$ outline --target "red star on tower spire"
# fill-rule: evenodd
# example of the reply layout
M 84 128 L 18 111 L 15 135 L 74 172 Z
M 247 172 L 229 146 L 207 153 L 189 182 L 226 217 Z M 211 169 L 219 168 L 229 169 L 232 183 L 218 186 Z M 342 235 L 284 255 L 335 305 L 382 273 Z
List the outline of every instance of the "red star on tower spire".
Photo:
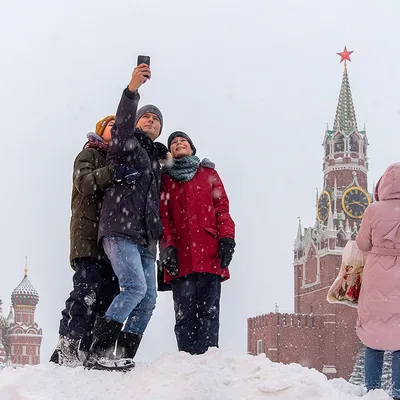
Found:
M 341 56 L 340 64 L 343 60 L 345 63 L 346 66 L 346 61 L 350 61 L 351 63 L 350 55 L 355 51 L 348 51 L 346 46 L 345 45 L 343 52 L 340 52 L 336 54 L 340 56 Z

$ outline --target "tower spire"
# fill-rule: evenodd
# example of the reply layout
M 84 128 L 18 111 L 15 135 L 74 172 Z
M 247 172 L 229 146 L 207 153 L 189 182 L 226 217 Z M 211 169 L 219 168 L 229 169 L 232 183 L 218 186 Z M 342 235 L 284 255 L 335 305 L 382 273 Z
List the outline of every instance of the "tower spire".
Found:
M 346 219 L 345 230 L 346 237 L 349 241 L 351 239 L 351 235 L 352 233 L 350 228 L 349 219 Z
M 334 231 L 334 226 L 332 210 L 329 207 L 328 215 L 327 230 L 330 231 Z
M 354 108 L 350 86 L 348 77 L 347 68 L 347 61 L 351 61 L 350 59 L 350 55 L 354 51 L 348 51 L 346 47 L 345 47 L 343 52 L 337 54 L 341 56 L 341 60 L 340 62 L 344 61 L 344 69 L 341 87 L 338 102 L 333 128 L 335 130 L 337 130 L 344 134 L 348 135 L 352 133 L 357 127 L 356 117 Z
M 7 323 L 8 321 L 9 325 L 14 322 L 13 308 L 11 303 L 10 308 L 10 309 L 7 319 Z
M 28 257 L 26 256 L 25 256 L 25 263 L 24 276 L 27 277 L 28 273 L 28 264 L 27 266 L 28 261 Z
M 331 208 L 329 208 L 328 214 L 328 218 L 326 230 L 326 234 L 328 238 L 336 238 L 336 232 L 334 224 L 333 216 Z
M 295 248 L 296 250 L 300 248 L 301 247 L 302 237 L 302 232 L 301 219 L 302 218 L 298 217 L 298 229 L 295 244 Z

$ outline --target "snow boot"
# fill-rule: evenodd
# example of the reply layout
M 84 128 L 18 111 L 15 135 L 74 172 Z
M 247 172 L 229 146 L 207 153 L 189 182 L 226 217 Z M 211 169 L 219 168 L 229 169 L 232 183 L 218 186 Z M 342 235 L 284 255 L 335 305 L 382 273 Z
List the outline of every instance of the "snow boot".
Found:
M 57 364 L 59 364 L 59 349 L 56 348 L 50 358 L 49 362 Z
M 86 368 L 91 369 L 113 371 L 119 371 L 126 372 L 133 368 L 135 364 L 132 360 L 116 358 L 113 353 L 116 341 L 122 328 L 123 324 L 109 318 L 105 317 L 97 320 L 93 330 L 93 341 L 87 358 L 83 364 Z
M 133 359 L 137 352 L 139 346 L 142 339 L 142 335 L 134 334 L 127 332 L 121 331 L 118 337 L 116 352 L 116 357 L 122 358 Z
M 75 339 L 64 336 L 60 336 L 58 355 L 58 364 L 64 366 L 73 368 L 78 366 L 82 366 L 82 362 L 79 358 L 78 350 L 79 350 L 80 339 Z
M 56 363 L 54 364 L 59 364 L 59 357 L 60 345 L 61 339 L 59 338 L 58 342 L 54 351 L 50 358 L 49 362 Z

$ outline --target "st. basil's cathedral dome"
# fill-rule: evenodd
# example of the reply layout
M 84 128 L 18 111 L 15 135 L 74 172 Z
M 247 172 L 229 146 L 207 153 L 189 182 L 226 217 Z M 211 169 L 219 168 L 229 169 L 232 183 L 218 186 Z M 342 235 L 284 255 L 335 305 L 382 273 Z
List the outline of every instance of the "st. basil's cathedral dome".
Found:
M 39 301 L 39 296 L 37 291 L 34 287 L 29 280 L 27 276 L 27 269 L 25 269 L 25 274 L 23 279 L 20 284 L 16 287 L 12 293 L 11 298 L 13 306 L 21 305 L 24 306 L 31 306 L 35 307 Z

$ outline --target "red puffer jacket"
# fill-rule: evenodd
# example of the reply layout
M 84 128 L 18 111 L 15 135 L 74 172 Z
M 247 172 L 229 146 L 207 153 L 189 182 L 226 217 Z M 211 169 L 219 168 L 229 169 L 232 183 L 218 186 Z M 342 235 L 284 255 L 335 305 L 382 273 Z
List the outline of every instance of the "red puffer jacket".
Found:
M 164 281 L 168 282 L 177 277 L 197 272 L 210 273 L 219 275 L 225 280 L 229 278 L 229 269 L 220 269 L 220 260 L 218 256 L 218 241 L 221 237 L 234 239 L 235 233 L 235 225 L 229 213 L 229 201 L 222 182 L 217 172 L 212 168 L 200 166 L 192 179 L 187 182 L 179 182 L 166 173 L 162 175 L 161 186 L 161 199 L 160 210 L 163 227 L 163 234 L 161 242 L 162 249 L 172 246 L 176 246 L 179 263 L 179 276 L 172 277 L 164 270 Z

